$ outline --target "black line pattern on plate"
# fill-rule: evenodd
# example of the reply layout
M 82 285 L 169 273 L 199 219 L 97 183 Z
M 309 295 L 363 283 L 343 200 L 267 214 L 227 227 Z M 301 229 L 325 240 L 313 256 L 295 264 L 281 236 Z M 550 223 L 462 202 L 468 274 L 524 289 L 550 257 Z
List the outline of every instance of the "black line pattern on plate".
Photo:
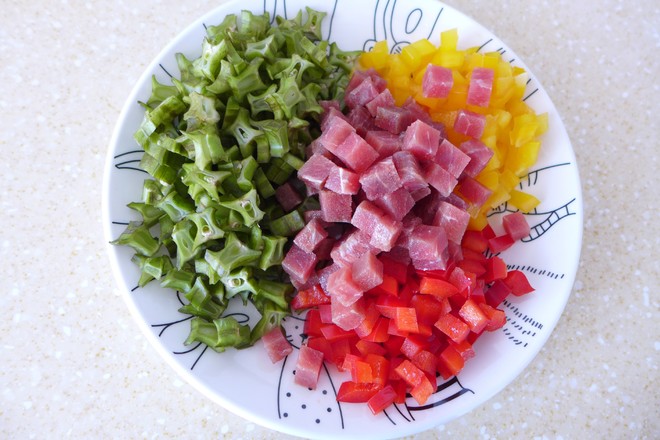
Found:
M 138 171 L 147 174 L 147 172 L 138 166 L 141 160 L 144 150 L 131 150 L 114 156 L 114 167 L 119 170 L 129 170 Z
M 507 314 L 506 323 L 502 330 L 505 336 L 515 345 L 523 347 L 527 347 L 529 343 L 529 338 L 535 337 L 538 331 L 543 330 L 543 324 L 523 312 L 509 301 L 505 300 L 502 304 Z

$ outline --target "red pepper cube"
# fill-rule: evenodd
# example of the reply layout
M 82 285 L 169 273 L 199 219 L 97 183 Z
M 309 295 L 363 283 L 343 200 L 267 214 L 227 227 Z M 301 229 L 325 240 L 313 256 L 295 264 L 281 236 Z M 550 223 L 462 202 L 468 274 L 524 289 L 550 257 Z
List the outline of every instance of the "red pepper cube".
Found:
M 442 351 L 438 357 L 438 371 L 445 380 L 458 374 L 463 369 L 465 362 L 464 358 L 461 355 L 451 344 Z
M 390 320 L 387 318 L 379 317 L 376 322 L 371 332 L 367 336 L 362 337 L 363 340 L 378 343 L 383 343 L 387 342 L 391 338 L 388 332 L 389 324 Z
M 328 278 L 328 290 L 332 298 L 333 302 L 339 302 L 346 307 L 350 306 L 357 301 L 363 296 L 364 290 L 353 280 L 352 275 L 351 267 L 345 266 L 331 274 Z
M 512 237 L 507 234 L 504 234 L 488 240 L 489 247 L 491 251 L 495 254 L 500 253 L 510 248 L 515 242 Z
M 470 78 L 467 95 L 467 104 L 486 108 L 489 104 L 491 96 L 495 74 L 494 70 L 490 68 L 475 67 L 471 73 Z
M 453 86 L 453 74 L 451 69 L 433 64 L 429 64 L 427 67 L 422 79 L 422 88 L 423 96 L 429 98 L 447 98 Z
M 334 341 L 340 339 L 350 338 L 355 336 L 355 332 L 351 330 L 350 331 L 344 330 L 334 324 L 325 324 L 320 327 L 320 330 L 323 337 L 329 341 Z
M 392 319 L 396 319 L 396 314 L 397 308 L 402 307 L 406 307 L 408 304 L 397 296 L 386 293 L 380 293 L 376 299 L 375 304 L 378 311 L 385 317 Z M 375 290 L 371 292 L 375 292 Z
M 409 385 L 409 386 L 413 387 L 419 384 L 426 378 L 423 371 L 416 366 L 408 359 L 404 359 L 395 369 L 395 373 Z
M 455 286 L 449 282 L 441 279 L 432 278 L 428 277 L 422 277 L 420 281 L 420 286 L 419 290 L 421 294 L 425 294 L 432 295 L 440 299 L 447 298 L 459 292 Z
M 449 313 L 440 317 L 434 325 L 437 328 L 454 342 L 459 343 L 465 340 L 470 332 L 470 327 L 460 319 Z
M 334 356 L 332 346 L 333 345 L 322 336 L 312 336 L 307 339 L 307 346 L 322 353 L 325 361 L 334 363 Z
M 417 333 L 419 329 L 417 321 L 416 310 L 411 307 L 398 307 L 396 309 L 394 321 L 399 331 Z
M 458 312 L 460 317 L 461 317 L 474 333 L 481 333 L 487 324 L 488 323 L 488 319 L 479 306 L 472 298 L 468 298 Z
M 486 272 L 484 275 L 484 280 L 486 283 L 490 283 L 496 280 L 501 279 L 505 279 L 507 275 L 508 271 L 506 264 L 503 259 L 497 256 L 494 256 L 486 260 Z
M 383 265 L 383 270 L 384 274 L 394 278 L 398 283 L 405 284 L 408 278 L 408 265 L 401 262 L 397 261 L 385 254 L 381 254 L 377 257 Z
M 452 347 L 458 351 L 465 361 L 469 360 L 475 356 L 475 352 L 471 344 L 467 339 L 459 343 L 452 341 L 448 342 Z
M 304 334 L 309 337 L 314 336 L 322 336 L 321 329 L 323 325 L 320 317 L 320 313 L 318 309 L 311 309 L 306 313 L 303 329 Z
M 411 298 L 410 305 L 416 309 L 418 325 L 434 325 L 441 315 L 447 312 L 445 308 L 444 300 L 442 300 L 430 295 L 416 295 Z
M 512 293 L 510 287 L 502 280 L 496 280 L 484 293 L 486 303 L 492 307 L 498 307 L 504 300 L 508 295 Z
M 359 351 L 361 355 L 366 357 L 367 355 L 371 354 L 383 356 L 387 353 L 387 350 L 381 345 L 375 342 L 369 341 L 361 337 L 356 344 L 356 349 Z
M 508 214 L 502 217 L 502 224 L 507 234 L 514 240 L 518 240 L 528 236 L 530 233 L 531 229 L 526 220 L 524 215 L 520 211 Z
M 428 399 L 436 390 L 436 386 L 432 383 L 428 377 L 424 376 L 418 385 L 413 386 L 410 392 L 411 396 L 416 400 L 419 405 L 424 405 Z
M 317 284 L 310 288 L 298 291 L 291 302 L 291 307 L 295 310 L 302 310 L 323 305 L 330 304 L 330 297 L 322 290 L 321 286 Z
M 437 356 L 427 350 L 420 350 L 410 359 L 414 364 L 428 375 L 434 376 L 437 370 Z
M 461 243 L 463 250 L 470 249 L 479 253 L 482 253 L 486 251 L 488 247 L 488 240 L 481 231 L 466 230 L 463 236 Z
M 481 138 L 486 124 L 486 120 L 485 116 L 468 110 L 461 109 L 457 113 L 453 128 L 458 133 L 477 139 Z
M 506 322 L 506 316 L 503 310 L 497 309 L 492 307 L 487 304 L 483 303 L 484 304 L 478 304 L 484 314 L 487 316 L 488 322 L 485 328 L 486 331 L 493 331 L 503 327 Z
M 366 402 L 369 408 L 374 415 L 379 413 L 394 403 L 397 396 L 397 392 L 392 385 L 388 384 L 381 389 L 373 396 Z
M 401 353 L 407 357 L 407 358 L 412 360 L 417 353 L 428 348 L 429 344 L 427 338 L 422 337 L 418 335 L 412 335 L 405 337 L 400 349 Z
M 510 289 L 512 294 L 517 296 L 521 296 L 534 291 L 534 289 L 529 282 L 525 274 L 518 270 L 513 270 L 508 272 L 507 276 L 504 280 L 504 282 Z
M 397 281 L 394 277 L 384 273 L 382 283 L 370 290 L 370 293 L 381 295 L 388 295 L 394 297 L 398 297 L 399 293 L 398 285 Z M 392 315 L 388 317 L 393 317 Z
M 364 361 L 370 365 L 372 374 L 373 382 L 378 384 L 382 386 L 386 385 L 388 381 L 390 370 L 390 363 L 388 359 L 384 356 L 386 352 L 382 354 L 370 353 L 364 356 Z
M 341 384 L 337 393 L 337 401 L 349 403 L 365 403 L 379 391 L 379 388 L 377 384 L 369 383 L 358 383 L 347 381 Z
M 390 319 L 389 322 L 388 330 L 388 334 L 393 336 L 406 337 L 409 335 L 409 332 L 401 330 L 397 327 L 395 319 Z

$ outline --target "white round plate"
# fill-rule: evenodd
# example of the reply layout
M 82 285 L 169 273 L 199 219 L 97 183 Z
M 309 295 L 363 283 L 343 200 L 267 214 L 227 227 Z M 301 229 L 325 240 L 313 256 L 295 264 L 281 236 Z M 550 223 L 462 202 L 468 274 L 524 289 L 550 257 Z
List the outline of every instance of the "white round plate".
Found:
M 548 112 L 550 130 L 542 137 L 542 150 L 537 164 L 520 188 L 537 196 L 543 203 L 526 218 L 532 227 L 531 235 L 502 254 L 510 269 L 520 269 L 527 274 L 536 291 L 524 297 L 508 299 L 503 305 L 508 321 L 501 330 L 484 335 L 475 344 L 476 356 L 457 377 L 445 382 L 439 381 L 437 390 L 426 405 L 420 407 L 412 398 L 375 416 L 363 404 L 339 404 L 335 398 L 337 388 L 347 378 L 330 366 L 323 368 L 318 388 L 312 391 L 294 384 L 292 371 L 296 352 L 283 362 L 273 365 L 260 345 L 242 351 L 232 350 L 219 354 L 200 345 L 183 346 L 189 331 L 189 316 L 177 312 L 185 298 L 152 282 L 144 288 L 136 288 L 140 270 L 131 262 L 132 249 L 107 245 L 112 267 L 129 307 L 149 340 L 167 362 L 186 380 L 207 396 L 238 415 L 272 429 L 307 438 L 337 438 L 384 439 L 413 434 L 447 422 L 482 404 L 513 381 L 538 353 L 558 321 L 570 294 L 578 265 L 583 225 L 581 191 L 577 166 L 569 139 L 555 107 L 539 83 L 531 74 L 525 97 L 527 103 L 538 113 Z M 143 180 L 148 176 L 137 167 L 142 152 L 132 137 L 144 115 L 137 101 L 146 101 L 150 94 L 151 76 L 155 75 L 161 83 L 168 83 L 168 74 L 178 74 L 174 53 L 181 52 L 192 60 L 200 55 L 206 25 L 219 24 L 227 13 L 239 13 L 243 9 L 290 18 L 306 6 L 329 13 L 323 25 L 323 36 L 346 50 L 369 50 L 374 42 L 386 39 L 393 50 L 424 37 L 438 43 L 440 31 L 458 28 L 460 48 L 477 46 L 483 52 L 499 51 L 507 61 L 529 70 L 512 51 L 487 30 L 461 13 L 435 0 L 360 0 L 242 0 L 225 4 L 193 23 L 162 51 L 143 74 L 125 104 L 109 147 L 104 181 L 103 220 L 107 241 L 113 240 L 123 231 L 128 221 L 138 219 L 126 204 L 140 200 Z M 301 343 L 302 320 L 291 316 L 285 323 L 288 337 L 296 347 Z M 255 321 L 255 316 L 237 308 L 242 319 Z M 505 213 L 508 207 L 502 206 L 491 218 Z

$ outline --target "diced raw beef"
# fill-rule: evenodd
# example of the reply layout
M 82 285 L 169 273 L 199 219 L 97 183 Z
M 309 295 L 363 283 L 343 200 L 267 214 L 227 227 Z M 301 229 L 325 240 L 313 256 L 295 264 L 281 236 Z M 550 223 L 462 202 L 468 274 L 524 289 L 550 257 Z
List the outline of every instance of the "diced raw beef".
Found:
M 468 176 L 464 176 L 457 188 L 457 193 L 467 201 L 471 205 L 474 207 L 479 208 L 485 203 L 492 193 L 493 192 L 476 180 Z
M 330 124 L 333 118 L 336 117 L 340 118 L 348 122 L 347 116 L 342 113 L 339 108 L 331 107 L 321 115 L 321 122 L 320 126 L 322 131 L 326 130 Z
M 303 199 L 290 182 L 286 182 L 275 190 L 275 196 L 281 207 L 287 212 L 292 210 L 301 203 L 302 203 Z
M 367 252 L 352 264 L 352 279 L 363 291 L 367 291 L 379 285 L 383 282 L 383 263 L 371 252 Z
M 431 125 L 432 120 L 428 112 L 419 104 L 411 97 L 408 97 L 402 106 L 406 110 L 410 111 L 414 118 L 414 120 L 420 120 L 427 124 Z
M 448 139 L 443 139 L 439 146 L 435 159 L 435 162 L 449 172 L 453 177 L 458 178 L 470 161 L 470 157 L 454 145 Z
M 402 186 L 402 182 L 392 158 L 388 157 L 377 162 L 365 171 L 359 178 L 360 184 L 368 199 L 373 201 L 386 195 L 396 190 Z
M 403 187 L 407 189 L 414 197 L 414 192 L 423 188 L 427 188 L 428 184 L 418 163 L 413 154 L 407 151 L 399 151 L 392 155 L 393 162 L 400 177 Z
M 420 188 L 410 192 L 411 196 L 413 200 L 417 201 L 421 200 L 431 194 L 431 190 L 430 187 L 426 186 L 427 187 Z
M 322 190 L 319 194 L 319 200 L 323 214 L 323 220 L 327 222 L 350 222 L 352 215 L 352 199 L 351 195 L 345 194 L 340 194 L 326 190 Z
M 355 130 L 351 124 L 339 116 L 330 116 L 327 122 L 325 130 L 323 130 L 321 135 L 318 139 L 321 144 L 329 151 L 335 155 L 339 146 L 347 140 L 351 135 L 355 135 Z
M 360 188 L 359 175 L 340 166 L 335 166 L 330 171 L 327 179 L 326 179 L 324 187 L 327 189 L 340 194 L 357 194 Z
M 341 302 L 343 306 L 350 306 L 363 296 L 364 290 L 353 280 L 352 273 L 352 266 L 345 266 L 329 275 L 327 285 L 328 290 L 333 302 L 337 301 Z
M 342 144 L 337 147 L 334 153 L 343 162 L 354 171 L 361 172 L 368 168 L 378 157 L 378 153 L 361 137 L 356 133 L 351 133 L 344 141 Z
M 453 190 L 457 183 L 457 179 L 453 177 L 450 173 L 440 166 L 433 162 L 431 162 L 426 166 L 425 173 L 426 179 L 430 185 L 436 189 L 442 196 L 447 197 Z
M 478 139 L 470 139 L 460 144 L 459 147 L 461 151 L 471 158 L 464 170 L 465 175 L 475 178 L 485 167 L 494 154 L 495 152 Z
M 370 130 L 365 134 L 365 139 L 377 152 L 380 158 L 389 157 L 401 149 L 402 144 L 400 136 L 383 130 Z
M 337 100 L 321 100 L 317 102 L 319 103 L 319 104 L 322 108 L 324 112 L 328 112 L 329 110 L 333 108 L 337 110 L 341 111 L 341 107 L 339 101 Z
M 326 294 L 328 294 L 328 288 L 327 283 L 330 275 L 341 267 L 340 265 L 334 263 L 322 268 L 317 271 L 317 275 L 319 280 L 319 283 Z
M 373 130 L 377 128 L 373 119 L 366 107 L 362 106 L 357 106 L 350 110 L 348 114 L 348 120 L 350 124 L 354 127 L 356 131 L 360 136 L 364 137 L 368 131 Z
M 331 252 L 331 257 L 335 264 L 342 266 L 350 265 L 364 254 L 364 253 L 372 250 L 372 246 L 370 244 L 370 234 L 367 233 L 356 228 L 355 230 L 345 234 L 341 239 L 336 242 Z
M 402 145 L 402 149 L 413 153 L 417 159 L 421 161 L 426 160 L 434 160 L 436 156 L 439 143 L 440 143 L 440 132 L 421 120 L 417 120 L 407 128 L 403 137 Z
M 518 240 L 527 236 L 530 234 L 531 229 L 526 220 L 524 215 L 520 212 L 515 212 L 503 216 L 502 220 L 502 224 L 507 234 L 510 235 L 513 240 Z
M 364 319 L 366 310 L 363 297 L 349 306 L 344 305 L 338 301 L 332 301 L 331 306 L 332 320 L 334 324 L 347 331 L 352 330 L 359 326 Z
M 390 251 L 395 245 L 402 230 L 402 223 L 394 220 L 384 213 L 380 220 L 376 225 L 375 229 L 371 233 L 370 245 L 384 252 Z
M 278 325 L 262 335 L 262 340 L 267 353 L 272 363 L 276 363 L 293 352 L 293 347 L 285 337 L 281 329 Z
M 306 159 L 310 159 L 314 154 L 322 155 L 326 157 L 330 157 L 331 153 L 327 150 L 325 148 L 322 144 L 318 139 L 318 138 L 309 143 L 305 150 Z
M 329 172 L 335 165 L 331 160 L 324 156 L 319 154 L 315 154 L 311 157 L 310 157 L 298 171 L 298 178 L 309 187 L 317 190 L 321 189 L 328 176 Z
M 395 101 L 389 89 L 386 89 L 383 91 L 373 99 L 365 105 L 365 106 L 373 118 L 377 113 L 377 109 L 380 107 L 391 107 L 395 105 Z
M 395 191 L 378 199 L 373 202 L 396 221 L 401 221 L 415 205 L 415 201 L 406 188 L 401 187 Z
M 330 254 L 333 248 L 336 241 L 333 237 L 327 237 L 321 241 L 318 245 L 314 252 L 316 255 L 319 261 L 324 261 L 330 259 Z
M 303 250 L 308 253 L 313 253 L 316 249 L 320 242 L 328 236 L 327 232 L 323 227 L 318 219 L 314 219 L 307 224 L 297 234 L 294 239 L 294 243 Z
M 409 253 L 408 248 L 397 244 L 387 253 L 386 253 L 392 260 L 408 265 L 410 264 L 411 260 Z
M 308 223 L 315 219 L 317 219 L 323 221 L 323 214 L 321 210 L 320 209 L 318 210 L 306 210 L 303 215 L 306 224 L 307 223 Z
M 427 67 L 422 80 L 422 88 L 423 96 L 431 98 L 446 98 L 449 94 L 453 85 L 453 75 L 451 69 L 440 66 L 429 64 Z
M 454 124 L 454 130 L 458 133 L 478 139 L 482 136 L 486 122 L 486 116 L 472 112 L 468 110 L 462 109 L 458 111 Z
M 345 90 L 345 94 L 347 94 L 360 85 L 365 79 L 370 78 L 379 93 L 386 89 L 387 83 L 378 73 L 375 69 L 371 68 L 366 70 L 358 70 L 354 71 Z
M 415 121 L 414 115 L 408 110 L 394 106 L 392 107 L 379 107 L 374 121 L 376 126 L 389 132 L 396 134 L 403 133 L 409 125 Z
M 315 254 L 306 252 L 294 244 L 293 244 L 282 261 L 282 267 L 290 277 L 300 283 L 305 283 L 312 273 L 317 262 L 317 258 Z
M 423 223 L 421 218 L 417 216 L 410 212 L 402 221 L 402 231 L 397 241 L 396 245 L 399 246 L 408 247 L 408 242 L 411 235 L 415 228 Z
M 358 85 L 347 93 L 345 95 L 345 103 L 350 109 L 365 105 L 379 95 L 379 93 L 371 77 L 367 77 Z
M 460 243 L 467 227 L 470 217 L 469 213 L 465 210 L 461 209 L 445 201 L 441 201 L 433 221 L 433 225 L 443 227 L 450 242 Z
M 385 215 L 383 211 L 370 201 L 366 200 L 360 203 L 355 210 L 352 217 L 351 222 L 354 226 L 370 235 L 375 228 L 378 222 L 380 222 L 383 216 Z
M 322 352 L 309 347 L 306 345 L 302 345 L 299 350 L 297 362 L 296 363 L 294 381 L 295 383 L 310 389 L 315 389 L 317 385 L 321 368 L 323 363 L 323 354 Z
M 319 280 L 316 271 L 312 271 L 312 272 L 308 279 L 303 283 L 299 282 L 294 278 L 290 278 L 291 283 L 297 291 L 309 289 L 318 284 Z
M 448 243 L 447 236 L 443 228 L 437 226 L 419 225 L 414 229 L 409 238 L 408 243 L 409 252 L 415 268 L 423 270 L 445 270 L 448 259 Z
M 472 72 L 470 78 L 467 95 L 467 104 L 483 107 L 488 107 L 493 86 L 494 76 L 494 70 L 490 68 L 475 67 Z
M 460 209 L 465 210 L 467 210 L 468 206 L 467 202 L 459 196 L 452 192 L 449 196 L 445 198 L 445 201 L 452 204 Z

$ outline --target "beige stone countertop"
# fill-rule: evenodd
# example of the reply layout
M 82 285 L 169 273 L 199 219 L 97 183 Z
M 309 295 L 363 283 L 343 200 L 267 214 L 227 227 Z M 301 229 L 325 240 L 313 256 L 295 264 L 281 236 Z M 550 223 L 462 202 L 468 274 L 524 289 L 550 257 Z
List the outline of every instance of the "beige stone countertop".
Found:
M 4 122 L 0 137 L 0 303 L 3 313 L 0 330 L 0 437 L 9 439 L 46 438 L 184 438 L 278 439 L 293 438 L 255 425 L 216 405 L 179 378 L 145 339 L 132 318 L 110 270 L 101 217 L 102 182 L 108 144 L 121 109 L 137 79 L 161 48 L 193 21 L 223 1 L 184 2 L 169 0 L 125 1 L 37 0 L 2 2 L 0 17 L 0 113 Z M 542 83 L 561 114 L 574 147 L 582 179 L 585 221 L 582 255 L 573 292 L 553 334 L 527 369 L 508 387 L 469 414 L 413 438 L 620 439 L 660 439 L 659 312 L 659 199 L 660 107 L 660 6 L 655 1 L 527 1 L 449 0 L 449 4 L 471 16 L 513 48 Z

